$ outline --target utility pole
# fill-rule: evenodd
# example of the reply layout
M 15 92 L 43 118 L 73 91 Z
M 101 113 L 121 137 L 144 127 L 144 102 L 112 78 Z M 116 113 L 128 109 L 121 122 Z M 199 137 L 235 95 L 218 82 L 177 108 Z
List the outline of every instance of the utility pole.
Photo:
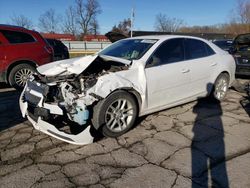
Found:
M 131 36 L 129 37 L 133 37 L 133 29 L 134 23 L 135 13 L 134 8 L 132 8 L 131 15 L 131 25 L 130 32 Z

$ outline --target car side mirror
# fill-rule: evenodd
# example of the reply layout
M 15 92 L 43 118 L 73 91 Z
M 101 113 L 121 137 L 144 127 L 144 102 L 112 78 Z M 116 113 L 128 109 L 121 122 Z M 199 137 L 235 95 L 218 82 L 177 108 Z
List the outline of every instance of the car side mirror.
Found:
M 150 57 L 150 58 L 147 62 L 146 67 L 151 67 L 155 66 L 160 65 L 160 59 L 154 56 Z
M 146 67 L 152 67 L 153 63 L 153 57 L 149 57 L 151 58 L 147 61 Z

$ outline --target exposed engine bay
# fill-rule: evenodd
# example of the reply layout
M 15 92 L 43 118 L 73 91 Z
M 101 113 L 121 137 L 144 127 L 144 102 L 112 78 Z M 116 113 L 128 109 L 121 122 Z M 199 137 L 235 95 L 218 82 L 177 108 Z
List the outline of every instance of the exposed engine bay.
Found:
M 85 124 L 87 119 L 89 118 L 89 112 L 87 106 L 92 104 L 92 103 L 103 98 L 94 93 L 87 93 L 88 90 L 95 85 L 99 77 L 110 73 L 125 70 L 127 70 L 129 66 L 122 63 L 117 62 L 104 59 L 98 56 L 81 74 L 77 75 L 71 75 L 47 77 L 47 76 L 36 73 L 34 76 L 33 82 L 35 82 L 47 85 L 46 90 L 44 94 L 44 102 L 49 103 L 57 104 L 64 112 L 66 112 L 69 119 L 81 125 Z

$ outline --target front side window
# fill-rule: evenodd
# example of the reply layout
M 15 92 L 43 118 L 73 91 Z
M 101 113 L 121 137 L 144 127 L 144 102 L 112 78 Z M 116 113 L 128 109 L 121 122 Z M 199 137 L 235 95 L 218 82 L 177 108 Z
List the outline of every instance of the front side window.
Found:
M 187 39 L 185 40 L 186 54 L 186 58 L 187 60 L 201 58 L 208 56 L 213 54 L 213 50 L 206 44 L 202 41 L 194 39 Z
M 12 44 L 25 43 L 35 42 L 35 40 L 32 36 L 28 34 L 23 32 L 13 31 L 6 30 L 2 30 L 0 31 L 9 42 L 10 43 Z
M 119 41 L 108 47 L 99 53 L 100 55 L 104 55 L 116 57 L 125 59 L 130 60 L 136 60 L 141 58 L 157 41 L 158 40 L 152 39 L 126 39 L 128 40 L 123 40 Z
M 177 62 L 185 60 L 184 59 L 184 53 L 183 40 L 182 38 L 178 38 L 176 39 L 172 39 L 168 40 L 161 45 L 153 54 L 149 60 L 147 64 L 147 67 L 150 67 L 160 65 Z

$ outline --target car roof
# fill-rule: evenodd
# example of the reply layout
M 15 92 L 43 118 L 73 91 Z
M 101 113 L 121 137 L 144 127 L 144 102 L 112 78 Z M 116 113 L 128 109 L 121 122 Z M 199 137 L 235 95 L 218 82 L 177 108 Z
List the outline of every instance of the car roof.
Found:
M 154 39 L 163 40 L 177 38 L 185 38 L 196 39 L 206 41 L 205 39 L 197 37 L 184 35 L 146 35 L 148 36 L 144 36 L 132 37 L 135 39 Z
M 31 31 L 25 28 L 20 26 L 10 25 L 4 24 L 0 24 L 0 29 L 12 30 L 21 31 Z
M 217 52 L 215 53 L 223 53 L 224 55 L 225 51 L 221 49 L 211 42 L 205 39 L 197 37 L 184 35 L 149 35 L 147 36 L 141 36 L 130 38 L 123 39 L 121 40 L 137 39 L 142 39 L 155 40 L 155 39 L 160 41 L 158 42 L 162 42 L 169 39 L 181 38 L 196 39 L 204 42 L 210 46 L 211 47 Z

